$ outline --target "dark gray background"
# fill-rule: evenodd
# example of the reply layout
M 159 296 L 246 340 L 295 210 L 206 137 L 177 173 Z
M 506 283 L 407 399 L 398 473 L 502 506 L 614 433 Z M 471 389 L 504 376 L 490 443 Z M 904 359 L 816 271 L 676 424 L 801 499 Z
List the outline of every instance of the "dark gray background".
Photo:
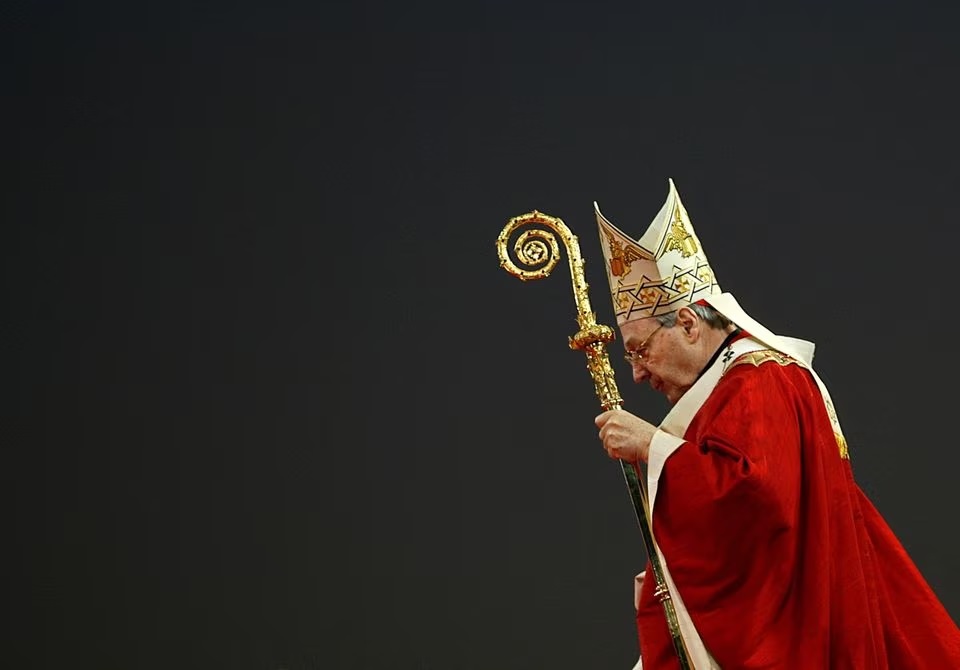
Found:
M 5 365 L 14 395 L 4 422 L 9 637 L 2 665 L 21 668 L 152 668 L 469 670 L 629 668 L 636 658 L 631 581 L 645 557 L 620 470 L 601 450 L 592 421 L 599 410 L 582 354 L 566 348 L 575 313 L 566 260 L 547 281 L 523 284 L 499 269 L 493 241 L 508 218 L 535 209 L 561 217 L 579 238 L 600 322 L 612 322 L 591 202 L 627 231 L 642 233 L 675 180 L 722 285 L 771 330 L 817 341 L 817 369 L 830 388 L 851 446 L 855 473 L 954 617 L 960 616 L 954 423 L 956 237 L 958 10 L 912 3 L 750 4 L 378 4 L 14 2 L 2 10 L 7 180 L 4 191 Z M 623 367 L 619 379 L 628 407 L 656 422 L 666 406 L 647 389 L 633 388 Z

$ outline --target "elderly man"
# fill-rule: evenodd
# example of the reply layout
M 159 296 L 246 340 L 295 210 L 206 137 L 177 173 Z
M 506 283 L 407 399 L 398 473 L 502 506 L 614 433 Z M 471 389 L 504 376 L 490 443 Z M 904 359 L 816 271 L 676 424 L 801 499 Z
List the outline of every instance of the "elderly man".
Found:
M 645 234 L 638 241 L 620 231 L 595 209 L 618 326 L 634 378 L 666 396 L 673 408 L 658 426 L 621 409 L 604 412 L 595 419 L 604 448 L 610 457 L 645 465 L 652 530 L 690 660 L 696 669 L 797 668 L 905 669 L 960 668 L 960 631 L 881 516 L 854 481 L 846 442 L 828 392 L 812 366 L 813 344 L 774 334 L 743 311 L 731 294 L 722 292 L 671 179 L 667 200 Z M 649 569 L 636 604 L 642 667 L 648 670 L 680 667 Z

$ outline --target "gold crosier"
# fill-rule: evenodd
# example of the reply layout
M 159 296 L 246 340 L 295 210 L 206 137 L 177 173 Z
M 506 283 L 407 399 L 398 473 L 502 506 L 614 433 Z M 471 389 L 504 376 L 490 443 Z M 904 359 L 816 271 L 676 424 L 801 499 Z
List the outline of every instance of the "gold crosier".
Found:
M 587 366 L 594 383 L 597 397 L 603 410 L 620 409 L 622 400 L 617 387 L 605 345 L 615 339 L 615 333 L 610 327 L 596 323 L 596 315 L 591 309 L 578 239 L 560 219 L 535 210 L 510 219 L 497 238 L 496 245 L 501 267 L 512 275 L 524 281 L 541 279 L 549 275 L 559 260 L 558 236 L 566 245 L 580 330 L 568 338 L 569 348 L 583 351 L 587 358 Z M 635 511 L 655 581 L 655 595 L 662 605 L 675 650 L 682 669 L 690 670 L 692 666 L 681 632 L 675 609 L 651 531 L 648 498 L 645 485 L 630 462 L 619 460 Z M 526 230 L 517 237 L 513 250 L 518 260 L 530 269 L 522 269 L 510 258 L 508 248 L 509 240 L 515 231 L 527 225 L 543 227 Z

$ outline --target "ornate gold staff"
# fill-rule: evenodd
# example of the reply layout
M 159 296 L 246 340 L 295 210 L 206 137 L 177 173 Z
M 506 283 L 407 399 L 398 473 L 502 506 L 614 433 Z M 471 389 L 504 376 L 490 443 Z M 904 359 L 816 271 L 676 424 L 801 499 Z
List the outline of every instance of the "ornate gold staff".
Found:
M 605 345 L 615 339 L 615 332 L 608 326 L 597 324 L 595 314 L 591 309 L 578 239 L 560 219 L 535 211 L 511 218 L 498 236 L 496 245 L 501 267 L 514 276 L 524 281 L 542 279 L 550 274 L 559 260 L 559 245 L 551 230 L 563 240 L 567 250 L 577 311 L 577 320 L 580 330 L 568 338 L 570 348 L 583 351 L 587 358 L 587 367 L 594 382 L 596 393 L 603 410 L 620 409 L 622 400 L 617 387 Z M 648 498 L 645 486 L 631 463 L 619 460 L 635 511 L 656 584 L 655 595 L 662 604 L 675 650 L 682 669 L 688 670 L 692 668 L 681 632 L 675 609 L 651 531 Z M 534 269 L 524 270 L 512 261 L 508 253 L 508 242 L 513 232 L 524 225 L 538 225 L 550 229 L 533 228 L 520 234 L 514 244 L 514 252 L 521 263 Z

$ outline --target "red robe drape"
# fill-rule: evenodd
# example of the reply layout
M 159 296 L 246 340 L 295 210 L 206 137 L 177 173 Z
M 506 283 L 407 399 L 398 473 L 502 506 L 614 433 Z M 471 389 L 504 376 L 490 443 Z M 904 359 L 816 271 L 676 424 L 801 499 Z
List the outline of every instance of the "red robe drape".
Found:
M 724 670 L 761 668 L 934 670 L 960 668 L 960 631 L 876 509 L 854 481 L 849 459 L 842 458 L 819 388 L 808 371 L 795 364 L 783 366 L 772 360 L 758 364 L 739 364 L 728 369 L 687 428 L 682 445 L 668 457 L 659 481 L 652 528 L 679 592 L 708 650 Z M 652 572 L 648 569 L 636 614 L 644 670 L 679 668 L 660 602 L 654 601 Z

